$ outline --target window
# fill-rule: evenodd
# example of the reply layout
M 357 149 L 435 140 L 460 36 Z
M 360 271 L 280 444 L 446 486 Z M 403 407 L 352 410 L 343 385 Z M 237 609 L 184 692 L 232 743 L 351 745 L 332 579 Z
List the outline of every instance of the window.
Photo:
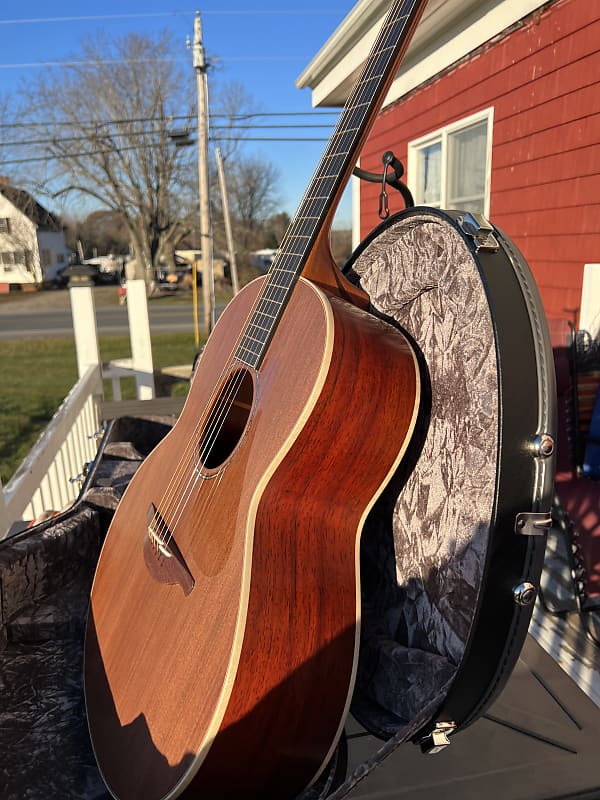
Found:
M 491 161 L 491 140 L 493 116 L 493 109 L 491 108 L 409 143 L 408 172 L 416 203 L 442 208 L 489 213 L 489 204 Z
M 10 233 L 10 220 L 7 218 L 0 218 L 0 233 Z
M 21 250 L 17 251 L 6 251 L 0 252 L 0 263 L 5 266 L 9 266 L 11 267 L 16 264 L 26 264 L 26 252 Z

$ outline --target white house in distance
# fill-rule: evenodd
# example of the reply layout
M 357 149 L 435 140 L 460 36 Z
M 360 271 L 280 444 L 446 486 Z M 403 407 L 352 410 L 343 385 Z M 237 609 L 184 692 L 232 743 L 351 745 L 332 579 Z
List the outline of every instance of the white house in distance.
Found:
M 70 252 L 66 246 L 62 228 L 54 216 L 40 205 L 28 192 L 12 186 L 4 179 L 0 179 L 0 291 L 9 291 L 11 285 L 40 285 L 54 280 L 57 276 L 58 271 L 67 265 Z

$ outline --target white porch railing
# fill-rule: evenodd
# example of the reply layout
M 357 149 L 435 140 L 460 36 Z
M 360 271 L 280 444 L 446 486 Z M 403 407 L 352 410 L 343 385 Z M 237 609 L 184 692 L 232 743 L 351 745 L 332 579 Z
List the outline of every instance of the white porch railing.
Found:
M 91 365 L 75 385 L 15 474 L 1 493 L 0 506 L 0 539 L 5 535 L 13 521 L 34 519 L 44 511 L 59 510 L 75 500 L 81 488 L 80 477 L 83 473 L 85 464 L 93 460 L 97 449 L 97 434 L 100 424 L 98 412 L 102 393 L 102 380 L 99 367 Z
M 128 309 L 132 358 L 101 365 L 96 331 L 94 301 L 91 287 L 80 286 L 70 290 L 79 379 L 15 474 L 4 488 L 0 485 L 0 540 L 6 536 L 13 522 L 37 518 L 42 512 L 61 509 L 75 500 L 81 488 L 81 478 L 87 463 L 93 461 L 97 451 L 100 424 L 99 411 L 103 396 L 103 378 L 112 379 L 114 399 L 120 399 L 120 378 L 133 376 L 136 381 L 138 399 L 142 400 L 154 398 L 154 383 L 148 314 L 144 281 L 129 281 L 128 286 Z

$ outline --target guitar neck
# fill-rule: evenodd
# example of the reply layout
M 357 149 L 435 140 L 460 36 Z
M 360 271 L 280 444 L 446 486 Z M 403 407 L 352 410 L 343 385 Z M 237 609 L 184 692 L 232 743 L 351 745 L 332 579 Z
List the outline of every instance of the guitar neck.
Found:
M 314 245 L 328 218 L 332 217 L 343 189 L 348 181 L 361 150 L 391 84 L 424 8 L 427 0 L 394 0 L 363 69 L 359 79 L 347 101 L 328 144 L 309 185 L 284 237 L 256 306 L 243 334 L 235 354 L 236 359 L 250 366 L 258 368 L 293 289 L 304 267 Z

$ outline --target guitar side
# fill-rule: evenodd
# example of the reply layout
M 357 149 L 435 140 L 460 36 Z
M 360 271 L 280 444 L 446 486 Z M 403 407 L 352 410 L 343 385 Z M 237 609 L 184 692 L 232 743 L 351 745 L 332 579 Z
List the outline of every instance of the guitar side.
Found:
M 239 442 L 224 469 L 214 471 L 210 504 L 194 494 L 173 532 L 190 579 L 164 583 L 148 567 L 140 546 L 146 536 L 145 512 L 164 492 L 164 483 L 177 469 L 177 460 L 196 430 L 198 412 L 209 403 L 203 386 L 214 386 L 236 334 L 260 286 L 248 287 L 220 321 L 221 335 L 204 353 L 186 407 L 175 428 L 139 470 L 114 518 L 95 578 L 86 644 L 86 695 L 93 745 L 102 771 L 113 794 L 121 800 L 184 797 L 234 798 L 292 797 L 319 775 L 335 745 L 349 704 L 356 665 L 359 616 L 358 545 L 364 517 L 406 450 L 418 410 L 419 378 L 413 353 L 401 334 L 380 321 L 324 293 L 302 279 L 257 374 L 253 376 L 254 406 Z M 378 409 L 368 426 L 362 424 L 366 407 Z

